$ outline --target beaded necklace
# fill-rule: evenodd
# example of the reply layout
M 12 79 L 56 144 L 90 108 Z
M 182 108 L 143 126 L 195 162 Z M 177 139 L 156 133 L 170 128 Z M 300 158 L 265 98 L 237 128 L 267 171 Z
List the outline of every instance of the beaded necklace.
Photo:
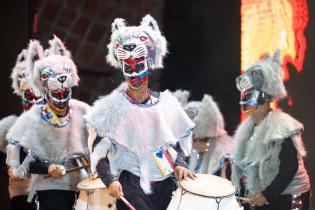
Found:
M 67 106 L 69 106 L 69 110 L 67 116 L 66 114 L 66 118 L 62 123 L 62 121 L 52 109 L 47 102 L 45 103 L 40 105 L 40 110 L 41 118 L 45 121 L 50 125 L 57 128 L 61 128 L 66 126 L 69 122 L 72 114 L 72 110 L 70 104 Z

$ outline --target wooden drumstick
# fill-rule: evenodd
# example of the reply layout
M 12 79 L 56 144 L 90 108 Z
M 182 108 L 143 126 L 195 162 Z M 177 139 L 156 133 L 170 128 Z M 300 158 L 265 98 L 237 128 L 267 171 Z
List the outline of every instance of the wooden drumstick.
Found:
M 250 203 L 250 199 L 245 197 L 238 197 L 239 199 L 240 200 L 244 202 L 245 203 Z M 264 203 L 267 204 L 269 205 L 269 202 Z
M 244 201 L 242 202 L 250 203 L 250 199 L 245 197 L 236 197 L 240 199 L 238 200 Z
M 136 210 L 135 207 L 134 207 L 122 196 L 120 196 L 120 199 L 128 206 L 130 210 Z
M 65 171 L 65 173 L 67 173 L 75 171 L 82 169 L 87 168 L 91 165 L 90 164 L 86 164 L 88 165 L 85 165 L 77 167 L 72 168 Z M 45 175 L 44 178 L 48 178 L 52 176 L 49 174 L 47 175 Z

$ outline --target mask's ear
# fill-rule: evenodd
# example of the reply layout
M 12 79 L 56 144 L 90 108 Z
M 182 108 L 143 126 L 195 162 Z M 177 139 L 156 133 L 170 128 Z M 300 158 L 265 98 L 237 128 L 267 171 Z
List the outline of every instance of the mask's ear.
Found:
M 143 17 L 141 22 L 140 24 L 141 26 L 152 27 L 150 28 L 154 31 L 160 32 L 159 29 L 159 27 L 156 21 L 151 15 L 147 14 L 147 15 Z
M 24 49 L 18 54 L 15 65 L 12 70 L 10 77 L 12 81 L 12 82 L 11 86 L 14 91 L 14 94 L 21 96 L 22 95 L 22 91 L 20 89 L 20 85 L 18 81 L 18 78 L 21 72 L 22 73 L 28 74 L 29 69 L 27 69 L 27 64 L 28 50 L 26 49 Z
M 112 24 L 112 31 L 113 33 L 121 28 L 125 27 L 126 25 L 126 21 L 124 19 L 120 18 L 115 18 Z
M 281 54 L 279 49 L 278 49 L 274 52 L 272 60 L 273 64 L 280 66 L 281 65 L 281 61 L 280 56 Z
M 172 93 L 182 106 L 186 105 L 188 103 L 188 99 L 190 95 L 190 92 L 187 90 L 177 89 L 179 90 L 177 90 Z
M 263 60 L 267 62 L 271 62 L 271 58 L 269 54 L 270 53 L 265 53 L 263 57 Z
M 53 55 L 58 55 L 65 56 L 71 58 L 71 54 L 70 51 L 67 50 L 63 42 L 55 35 L 54 34 L 54 38 L 48 41 L 50 46 L 45 53 L 46 53 L 46 56 Z
M 284 76 L 281 66 L 281 60 L 280 56 L 281 54 L 279 49 L 278 49 L 274 52 L 272 60 L 272 66 L 277 75 L 279 75 L 279 76 L 282 80 L 284 77 Z
M 39 42 L 40 41 L 34 40 L 30 40 L 28 48 L 27 58 L 26 59 L 27 63 L 27 67 L 28 67 L 30 71 L 33 71 L 34 65 L 36 61 L 44 57 L 44 52 L 43 48 Z
M 16 62 L 16 64 L 26 61 L 28 51 L 26 50 L 28 49 L 23 49 L 22 51 L 18 56 Z

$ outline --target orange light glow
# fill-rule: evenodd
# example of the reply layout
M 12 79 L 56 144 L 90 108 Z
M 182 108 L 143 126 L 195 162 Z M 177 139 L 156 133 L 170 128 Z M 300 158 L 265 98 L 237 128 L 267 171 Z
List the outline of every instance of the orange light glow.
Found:
M 273 54 L 276 49 L 281 49 L 281 58 L 285 81 L 291 79 L 287 67 L 288 63 L 292 64 L 299 73 L 302 71 L 306 47 L 306 39 L 305 41 L 304 31 L 308 23 L 309 16 L 307 4 L 306 0 L 241 0 L 241 69 L 244 70 L 251 64 L 259 59 L 266 53 Z M 290 102 L 290 106 L 292 106 L 293 99 Z

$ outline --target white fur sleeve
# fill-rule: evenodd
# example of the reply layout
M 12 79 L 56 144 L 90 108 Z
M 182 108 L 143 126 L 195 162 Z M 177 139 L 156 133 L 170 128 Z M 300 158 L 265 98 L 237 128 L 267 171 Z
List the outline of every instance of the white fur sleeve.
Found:
M 20 165 L 20 146 L 13 144 L 9 143 L 11 144 L 8 144 L 6 148 L 7 154 L 6 164 L 10 167 L 16 168 L 17 167 Z
M 192 130 L 188 130 L 190 131 L 187 131 L 186 135 L 180 138 L 179 140 L 179 144 L 181 148 L 185 155 L 185 156 L 189 156 L 191 152 L 192 148 Z
M 96 167 L 100 159 L 106 157 L 108 153 L 112 148 L 112 144 L 110 140 L 106 137 L 103 137 L 99 143 L 95 146 L 94 150 L 91 154 L 90 156 L 91 166 L 91 171 L 93 175 L 96 171 Z
M 0 125 L 0 151 L 4 153 L 6 152 L 6 146 L 7 142 L 6 138 L 5 138 L 8 131 L 11 126 L 16 122 L 17 118 L 17 116 L 13 115 L 6 117 L 2 119 L 1 118 Z
M 22 164 L 20 164 L 20 151 L 21 147 L 19 145 L 15 144 L 9 143 L 7 147 L 7 157 L 6 161 L 7 165 L 13 169 L 13 175 L 21 178 L 25 178 L 27 176 L 29 168 L 29 164 L 33 161 L 35 160 L 32 155 L 28 154 L 25 159 L 24 159 Z
M 31 126 L 31 122 L 30 117 L 31 119 L 32 114 L 36 114 L 32 111 L 34 110 L 32 109 L 28 111 L 23 113 L 16 121 L 12 127 L 9 130 L 6 136 L 7 141 L 8 140 L 12 140 L 20 142 L 23 137 L 28 130 L 28 127 Z

